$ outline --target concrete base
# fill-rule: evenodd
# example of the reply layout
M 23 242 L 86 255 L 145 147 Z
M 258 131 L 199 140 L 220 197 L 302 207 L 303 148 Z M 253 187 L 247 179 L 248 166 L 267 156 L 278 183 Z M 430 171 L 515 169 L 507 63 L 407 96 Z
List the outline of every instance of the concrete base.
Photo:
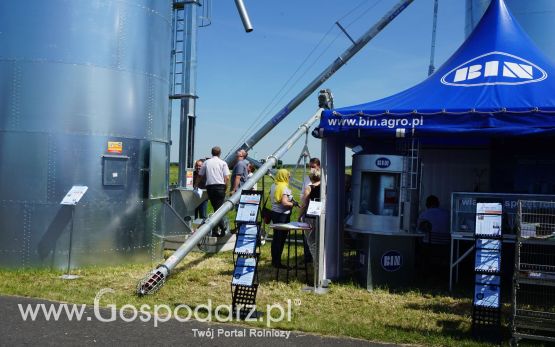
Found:
M 234 249 L 236 238 L 235 234 L 227 234 L 222 237 L 208 237 L 204 239 L 205 242 L 198 243 L 194 250 L 197 251 L 202 251 L 208 253 L 214 253 L 226 251 L 230 251 Z M 175 250 L 181 246 L 190 235 L 191 234 L 181 235 L 169 236 L 165 238 L 164 243 L 164 249 Z

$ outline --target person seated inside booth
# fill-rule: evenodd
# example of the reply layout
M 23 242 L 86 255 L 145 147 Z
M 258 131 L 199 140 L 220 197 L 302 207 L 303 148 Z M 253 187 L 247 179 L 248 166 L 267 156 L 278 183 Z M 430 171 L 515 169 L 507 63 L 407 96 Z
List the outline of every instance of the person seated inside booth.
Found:
M 425 277 L 432 277 L 445 273 L 442 271 L 447 269 L 449 265 L 449 254 L 450 232 L 449 224 L 450 218 L 449 211 L 440 207 L 439 199 L 435 195 L 431 195 L 426 198 L 426 210 L 422 212 L 418 219 L 418 230 L 424 233 L 424 237 L 420 246 L 416 249 L 419 254 L 417 267 Z
M 450 240 L 450 228 L 449 224 L 450 220 L 450 215 L 448 210 L 440 207 L 440 202 L 437 196 L 431 195 L 426 198 L 426 210 L 420 214 L 417 224 L 420 231 L 425 233 L 424 243 L 435 244 L 448 244 Z

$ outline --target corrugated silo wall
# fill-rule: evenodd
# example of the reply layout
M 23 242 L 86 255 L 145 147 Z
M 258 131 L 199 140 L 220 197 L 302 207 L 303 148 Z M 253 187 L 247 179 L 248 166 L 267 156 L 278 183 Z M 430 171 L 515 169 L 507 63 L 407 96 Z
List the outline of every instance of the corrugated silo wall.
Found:
M 552 39 L 555 35 L 555 1 L 551 0 L 505 0 L 506 4 L 521 26 L 525 29 L 528 34 L 550 59 L 555 61 L 555 40 Z M 466 0 L 466 20 L 465 31 L 467 37 L 481 18 L 491 0 Z
M 70 230 L 72 223 L 72 207 L 59 205 L 67 191 L 74 185 L 88 185 L 88 190 L 81 202 L 75 207 L 73 221 L 72 266 L 105 263 L 111 264 L 160 257 L 160 243 L 155 235 L 162 233 L 163 206 L 160 197 L 167 193 L 169 63 L 171 44 L 171 0 L 165 0 L 47 0 L 2 0 L 0 7 L 0 266 L 20 267 L 35 266 L 67 266 Z

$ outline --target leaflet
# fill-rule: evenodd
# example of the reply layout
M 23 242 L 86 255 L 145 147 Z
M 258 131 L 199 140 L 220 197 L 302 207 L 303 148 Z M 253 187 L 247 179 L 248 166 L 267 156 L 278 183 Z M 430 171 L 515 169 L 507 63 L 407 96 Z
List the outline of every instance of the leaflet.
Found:
M 477 203 L 476 206 L 476 213 L 479 214 L 494 214 L 501 215 L 502 213 L 502 204 L 500 203 Z
M 486 239 L 477 239 L 477 246 L 476 244 L 477 249 L 481 249 L 494 250 L 499 251 L 501 248 L 501 242 L 500 240 Z
M 476 217 L 476 228 L 475 235 L 492 236 L 501 236 L 501 215 L 491 215 L 477 214 Z
M 475 271 L 483 271 L 496 272 L 500 271 L 500 255 L 499 251 L 494 250 L 482 249 L 476 249 L 475 267 Z
M 496 285 L 492 285 L 476 284 L 475 287 L 475 292 L 474 305 L 477 306 L 492 308 L 499 308 L 499 299 L 500 287 Z
M 260 204 L 261 196 L 260 194 L 244 194 L 240 196 L 240 203 L 250 204 L 254 204 L 258 205 Z
M 243 235 L 238 235 L 237 238 L 235 250 L 235 253 L 239 253 L 254 254 L 256 249 L 257 241 L 256 235 L 255 237 L 250 237 Z
M 240 203 L 238 208 L 236 217 L 236 221 L 241 222 L 255 222 L 257 217 L 258 211 L 258 205 L 254 204 L 252 204 Z
M 254 276 L 256 265 L 256 259 L 252 258 L 239 258 L 236 264 L 233 275 L 232 284 L 235 285 L 239 285 L 252 286 L 254 280 Z
M 258 234 L 258 226 L 255 224 L 241 224 L 238 233 L 238 235 L 243 235 L 248 237 L 252 237 L 256 238 Z
M 497 285 L 499 286 L 501 282 L 500 280 L 500 276 L 499 275 L 481 274 L 476 274 L 475 277 L 475 283 L 478 284 Z

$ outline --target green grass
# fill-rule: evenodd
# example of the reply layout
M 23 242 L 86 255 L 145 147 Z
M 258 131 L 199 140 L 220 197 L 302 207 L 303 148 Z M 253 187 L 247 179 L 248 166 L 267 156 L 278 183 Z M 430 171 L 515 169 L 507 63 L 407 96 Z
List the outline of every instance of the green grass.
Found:
M 333 283 L 327 295 L 316 295 L 302 291 L 304 275 L 292 280 L 288 286 L 282 281 L 275 281 L 275 271 L 270 264 L 270 245 L 266 244 L 262 249 L 259 271 L 260 286 L 257 297 L 257 305 L 264 313 L 267 305 L 280 304 L 285 306 L 288 300 L 292 301 L 292 320 L 273 323 L 272 328 L 310 332 L 318 334 L 359 338 L 367 340 L 435 346 L 486 346 L 472 340 L 470 335 L 471 313 L 471 293 L 459 292 L 452 296 L 433 284 L 423 283 L 417 287 L 400 290 L 379 289 L 369 292 L 351 282 Z M 157 263 L 82 268 L 74 270 L 81 278 L 71 281 L 65 281 L 58 278 L 64 271 L 41 269 L 0 270 L 0 293 L 74 303 L 91 305 L 97 292 L 103 288 L 112 288 L 114 293 L 104 295 L 101 305 L 114 304 L 119 307 L 129 304 L 139 307 L 145 303 L 151 307 L 164 304 L 174 308 L 182 303 L 192 308 L 212 302 L 212 307 L 231 304 L 230 282 L 233 269 L 233 260 L 231 251 L 212 255 L 192 251 L 175 269 L 166 283 L 158 293 L 144 297 L 136 297 L 135 291 L 138 281 L 155 267 Z M 258 327 L 266 327 L 265 322 L 233 322 Z M 302 246 L 298 251 L 302 255 Z M 168 251 L 166 257 L 172 254 Z
M 334 283 L 327 295 L 316 295 L 302 291 L 303 281 L 293 280 L 288 286 L 283 282 L 276 282 L 274 269 L 270 267 L 269 244 L 263 246 L 259 272 L 260 284 L 257 299 L 258 307 L 264 312 L 267 305 L 278 304 L 286 305 L 288 299 L 292 300 L 292 320 L 274 323 L 270 327 L 291 330 L 297 330 L 327 335 L 355 337 L 368 340 L 441 346 L 481 346 L 469 336 L 470 325 L 471 302 L 468 297 L 453 297 L 436 290 L 408 289 L 398 292 L 381 289 L 370 292 L 351 283 Z M 101 305 L 115 304 L 120 307 L 128 303 L 139 307 L 144 304 L 152 306 L 165 304 L 174 308 L 181 303 L 193 307 L 212 301 L 212 307 L 222 304 L 229 305 L 231 301 L 230 282 L 233 267 L 232 254 L 228 252 L 214 255 L 193 252 L 176 268 L 167 282 L 157 294 L 139 298 L 134 294 L 137 282 L 156 264 L 134 264 L 106 267 L 89 267 L 78 269 L 73 272 L 83 277 L 77 280 L 65 281 L 58 278 L 62 271 L 46 270 L 1 270 L 0 293 L 90 305 L 100 288 L 112 288 L 116 293 L 104 295 Z M 252 326 L 265 327 L 266 322 L 240 323 Z

